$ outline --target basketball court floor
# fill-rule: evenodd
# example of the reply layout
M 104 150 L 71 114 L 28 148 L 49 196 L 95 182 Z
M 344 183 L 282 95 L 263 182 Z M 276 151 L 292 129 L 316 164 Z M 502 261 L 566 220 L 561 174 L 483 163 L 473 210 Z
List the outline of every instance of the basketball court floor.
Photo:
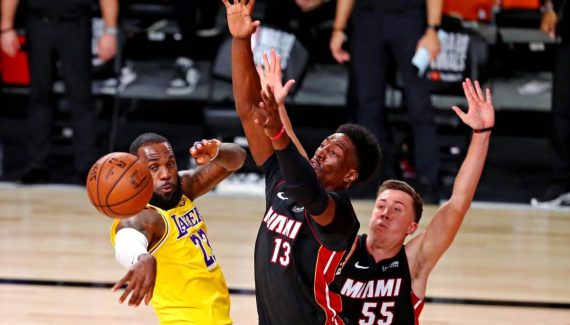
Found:
M 124 270 L 115 262 L 108 234 L 111 219 L 99 214 L 89 203 L 83 187 L 58 185 L 28 186 L 0 183 L 0 324 L 158 324 L 151 306 L 129 307 L 118 303 L 119 294 L 109 291 L 113 283 L 122 277 Z M 422 325 L 458 324 L 543 324 L 570 325 L 570 209 L 538 210 L 526 205 L 492 204 L 476 202 L 468 213 L 461 230 L 454 243 L 433 271 L 428 283 L 428 301 L 420 319 Z M 257 324 L 254 291 L 253 266 L 253 250 L 256 233 L 264 210 L 263 189 L 242 190 L 229 184 L 195 201 L 208 226 L 209 236 L 230 288 L 232 301 L 231 312 L 235 324 Z M 366 232 L 372 200 L 355 200 L 354 205 L 362 225 L 361 232 Z M 435 212 L 436 206 L 427 206 L 421 225 L 422 230 Z

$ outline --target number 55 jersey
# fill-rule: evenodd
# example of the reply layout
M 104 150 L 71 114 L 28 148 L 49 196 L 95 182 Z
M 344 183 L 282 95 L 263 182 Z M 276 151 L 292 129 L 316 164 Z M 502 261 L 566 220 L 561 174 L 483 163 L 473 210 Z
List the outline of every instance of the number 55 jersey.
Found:
M 337 274 L 331 289 L 342 297 L 342 319 L 347 324 L 419 325 L 418 319 L 424 305 L 424 301 L 416 296 L 411 290 L 411 278 L 404 244 L 394 257 L 382 260 L 376 263 L 374 257 L 369 254 L 366 245 L 367 234 L 358 236 L 353 249 L 343 263 Z
M 154 291 L 151 302 L 162 325 L 167 324 L 232 324 L 229 314 L 230 306 L 229 292 L 221 269 L 217 261 L 207 236 L 207 226 L 192 201 L 183 195 L 178 205 L 170 210 L 163 210 L 157 207 L 148 205 L 159 213 L 164 221 L 166 230 L 162 238 L 152 247 L 148 248 L 149 253 L 155 257 L 157 262 L 157 273 Z M 111 240 L 114 246 L 115 232 L 119 220 L 115 219 L 111 228 Z

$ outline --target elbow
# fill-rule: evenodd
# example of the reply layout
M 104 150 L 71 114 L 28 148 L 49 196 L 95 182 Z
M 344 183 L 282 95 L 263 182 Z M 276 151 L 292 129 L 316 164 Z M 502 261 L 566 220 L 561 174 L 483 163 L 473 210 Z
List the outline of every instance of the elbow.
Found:
M 309 213 L 314 216 L 322 215 L 326 209 L 328 205 L 329 201 L 329 197 L 326 191 L 305 186 L 288 186 L 288 191 L 296 201 L 306 208 Z
M 467 200 L 456 196 L 452 196 L 448 202 L 446 204 L 447 209 L 451 211 L 453 215 L 460 215 L 464 216 L 467 212 L 470 207 L 471 203 L 471 200 Z
M 245 163 L 246 157 L 247 159 L 247 155 L 246 150 L 239 146 L 238 145 L 237 156 L 238 156 L 237 161 L 239 161 L 239 163 L 236 169 L 236 170 L 242 168 Z
M 246 151 L 240 145 L 232 143 L 224 144 L 226 146 L 227 150 L 231 150 L 230 163 L 226 165 L 226 169 L 231 172 L 234 172 L 241 168 L 244 165 L 247 155 Z

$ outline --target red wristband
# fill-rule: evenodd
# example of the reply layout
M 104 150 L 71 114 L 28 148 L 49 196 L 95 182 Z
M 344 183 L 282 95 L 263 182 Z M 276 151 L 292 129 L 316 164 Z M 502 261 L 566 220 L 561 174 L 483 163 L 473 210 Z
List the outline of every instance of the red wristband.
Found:
M 274 141 L 280 138 L 285 132 L 285 127 L 283 126 L 281 130 L 275 135 L 272 137 L 269 138 L 271 139 L 269 140 Z

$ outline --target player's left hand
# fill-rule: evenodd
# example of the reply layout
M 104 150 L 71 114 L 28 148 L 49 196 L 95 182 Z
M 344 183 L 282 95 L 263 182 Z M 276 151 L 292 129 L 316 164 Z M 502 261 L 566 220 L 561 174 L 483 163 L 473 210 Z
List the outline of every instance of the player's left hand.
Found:
M 466 113 L 462 111 L 458 106 L 451 107 L 464 123 L 469 126 L 474 130 L 489 128 L 493 127 L 495 122 L 495 114 L 490 89 L 486 88 L 486 94 L 483 94 L 479 82 L 475 81 L 474 86 L 471 80 L 467 78 L 462 84 L 463 84 L 464 93 L 468 103 L 468 112 Z
M 273 137 L 280 132 L 283 126 L 279 113 L 278 104 L 275 98 L 273 86 L 269 85 L 266 91 L 261 90 L 261 95 L 262 101 L 255 107 L 254 116 L 254 122 L 264 128 L 265 133 L 269 138 Z
M 200 141 L 196 141 L 190 149 L 190 154 L 195 160 L 198 165 L 202 165 L 207 163 L 214 159 L 217 155 L 220 149 L 221 144 L 222 144 L 220 140 L 216 139 L 212 139 L 208 140 L 204 139 Z
M 119 299 L 119 303 L 123 303 L 130 295 L 129 303 L 128 301 L 129 306 L 138 307 L 144 298 L 145 303 L 147 306 L 152 297 L 156 279 L 156 259 L 151 254 L 144 254 L 139 256 L 138 261 L 132 265 L 127 274 L 112 287 L 112 292 L 116 291 L 125 284 L 128 283 L 127 287 Z
M 264 92 L 267 92 L 268 86 L 272 86 L 274 91 L 275 99 L 278 105 L 283 105 L 288 94 L 295 82 L 293 79 L 287 81 L 285 85 L 282 84 L 282 80 L 281 59 L 280 55 L 276 54 L 275 50 L 271 48 L 270 59 L 265 52 L 262 57 L 263 58 L 264 66 L 258 65 L 256 67 L 260 80 L 261 85 Z

